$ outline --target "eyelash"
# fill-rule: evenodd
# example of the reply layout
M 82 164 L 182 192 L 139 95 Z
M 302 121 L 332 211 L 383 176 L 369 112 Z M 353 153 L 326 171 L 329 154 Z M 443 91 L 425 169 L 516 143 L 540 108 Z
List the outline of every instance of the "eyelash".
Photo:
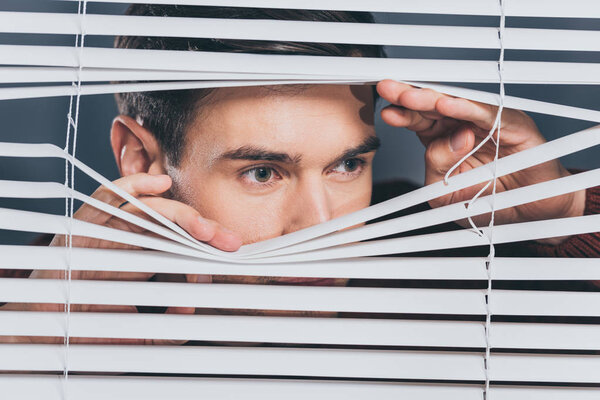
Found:
M 265 165 L 256 165 L 240 173 L 240 178 L 247 181 L 248 184 L 256 186 L 256 187 L 265 188 L 272 186 L 275 182 L 277 180 L 281 179 L 281 174 L 277 170 L 277 169 L 271 166 Z M 252 174 L 255 173 L 259 169 L 265 169 L 270 171 L 273 176 L 269 181 L 264 183 L 256 181 L 251 178 Z
M 264 165 L 257 165 L 245 170 L 240 173 L 240 178 L 248 181 L 249 184 L 257 187 L 266 188 L 272 186 L 277 180 L 281 179 L 282 176 L 275 167 Z M 337 173 L 348 177 L 360 175 L 366 163 L 364 159 L 357 157 L 351 157 L 343 160 L 327 172 L 330 173 Z M 251 178 L 252 174 L 256 172 L 259 169 L 265 169 L 270 171 L 274 176 L 267 182 L 259 182 Z M 354 171 L 336 171 L 334 170 L 348 161 L 354 161 L 359 163 Z
M 363 159 L 358 157 L 350 157 L 352 158 L 348 158 L 341 161 L 336 166 L 329 170 L 329 173 L 337 173 L 347 177 L 352 177 L 357 176 L 361 174 L 366 163 L 367 162 Z M 353 171 L 345 172 L 347 171 L 336 171 L 334 170 L 348 161 L 354 161 L 358 163 L 358 164 L 355 170 Z

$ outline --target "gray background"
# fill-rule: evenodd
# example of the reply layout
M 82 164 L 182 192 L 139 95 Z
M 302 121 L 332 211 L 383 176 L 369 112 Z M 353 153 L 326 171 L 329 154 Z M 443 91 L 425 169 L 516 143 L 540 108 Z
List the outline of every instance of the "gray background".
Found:
M 0 102 L 0 140 L 12 142 L 50 142 L 64 148 L 69 98 L 47 98 L 5 101 Z M 117 111 L 112 95 L 82 96 L 77 151 L 77 157 L 111 180 L 118 177 L 109 143 L 109 128 Z M 412 132 L 387 126 L 377 117 L 376 129 L 383 142 L 375 161 L 375 180 L 406 179 L 421 185 L 424 173 L 423 148 Z M 592 86 L 544 85 L 508 85 L 505 90 L 510 95 L 600 110 L 600 99 L 597 88 Z M 39 160 L 0 158 L 0 179 L 64 182 L 64 163 L 57 160 Z M 444 16 L 405 14 L 376 14 L 377 21 L 386 23 L 497 26 L 499 18 L 491 17 Z M 390 57 L 477 59 L 496 60 L 499 55 L 497 50 L 478 50 L 394 47 L 386 50 Z M 600 57 L 597 53 L 508 51 L 504 54 L 507 60 L 587 62 L 600 62 Z M 532 115 L 545 137 L 550 140 L 595 125 L 587 122 L 541 115 Z M 569 29 L 599 29 L 597 20 L 509 18 L 506 26 Z M 0 0 L 0 11 L 76 12 L 76 2 L 64 2 L 24 0 Z M 0 199 L 0 207 L 18 208 L 64 214 L 64 200 L 40 200 Z M 34 44 L 73 45 L 75 39 L 69 36 L 19 35 L 0 34 L 0 44 Z M 587 169 L 600 167 L 600 159 L 597 148 L 564 158 L 566 167 Z M 20 244 L 29 242 L 36 234 L 0 230 L 0 243 Z M 87 10 L 91 13 L 122 13 L 126 6 L 119 4 L 98 4 L 90 3 Z M 98 186 L 83 174 L 76 174 L 76 186 L 79 191 L 89 194 Z M 86 37 L 86 46 L 112 46 L 112 37 Z M 478 89 L 497 91 L 495 85 L 469 85 Z

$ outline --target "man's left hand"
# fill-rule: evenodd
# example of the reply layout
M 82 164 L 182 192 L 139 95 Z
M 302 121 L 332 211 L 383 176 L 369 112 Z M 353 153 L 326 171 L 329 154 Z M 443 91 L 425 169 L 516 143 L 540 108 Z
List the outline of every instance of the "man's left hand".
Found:
M 478 144 L 489 135 L 497 116 L 498 107 L 459 98 L 454 98 L 429 89 L 421 89 L 391 80 L 385 80 L 378 83 L 377 88 L 379 94 L 391 104 L 381 111 L 382 119 L 391 126 L 406 128 L 415 132 L 426 147 L 425 157 L 426 165 L 425 185 L 442 180 L 448 171 Z M 495 212 L 495 222 L 499 224 L 577 216 L 583 215 L 585 204 L 585 190 L 575 192 Z M 530 117 L 521 111 L 505 108 L 502 113 L 499 154 L 500 158 L 542 144 L 545 140 Z M 499 178 L 497 182 L 497 192 L 513 189 L 570 175 L 557 159 Z M 453 173 L 461 173 L 493 161 L 497 147 L 491 139 L 466 160 Z M 470 200 L 484 185 L 477 185 L 430 201 L 431 207 L 438 207 L 461 201 Z M 489 215 L 474 219 L 478 225 L 485 225 L 489 220 Z M 484 194 L 491 194 L 491 185 Z M 497 139 L 497 131 L 493 137 Z

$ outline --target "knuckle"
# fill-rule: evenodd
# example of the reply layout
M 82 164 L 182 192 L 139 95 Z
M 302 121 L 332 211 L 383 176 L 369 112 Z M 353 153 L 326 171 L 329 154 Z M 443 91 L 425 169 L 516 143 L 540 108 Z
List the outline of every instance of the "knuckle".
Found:
M 426 149 L 425 154 L 425 158 L 426 168 L 432 173 L 436 175 L 443 175 L 446 173 L 446 169 L 444 165 L 440 161 L 440 152 L 438 151 L 438 147 L 434 141 Z
M 428 166 L 431 166 L 437 163 L 437 153 L 435 149 L 435 145 L 433 144 L 429 144 L 431 145 L 427 146 L 424 155 L 425 161 Z
M 420 114 L 415 112 L 411 112 L 409 118 L 409 125 L 415 129 L 413 130 L 418 130 L 419 126 L 418 126 L 423 120 Z

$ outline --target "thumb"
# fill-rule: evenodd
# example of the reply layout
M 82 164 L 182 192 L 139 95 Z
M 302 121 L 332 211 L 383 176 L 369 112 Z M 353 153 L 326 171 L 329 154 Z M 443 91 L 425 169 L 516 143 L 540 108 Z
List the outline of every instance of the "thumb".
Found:
M 426 169 L 425 184 L 428 185 L 443 180 L 446 174 L 456 163 L 473 149 L 475 142 L 475 134 L 472 128 L 468 125 L 464 125 L 455 130 L 451 135 L 440 137 L 430 142 L 426 149 L 425 156 Z

